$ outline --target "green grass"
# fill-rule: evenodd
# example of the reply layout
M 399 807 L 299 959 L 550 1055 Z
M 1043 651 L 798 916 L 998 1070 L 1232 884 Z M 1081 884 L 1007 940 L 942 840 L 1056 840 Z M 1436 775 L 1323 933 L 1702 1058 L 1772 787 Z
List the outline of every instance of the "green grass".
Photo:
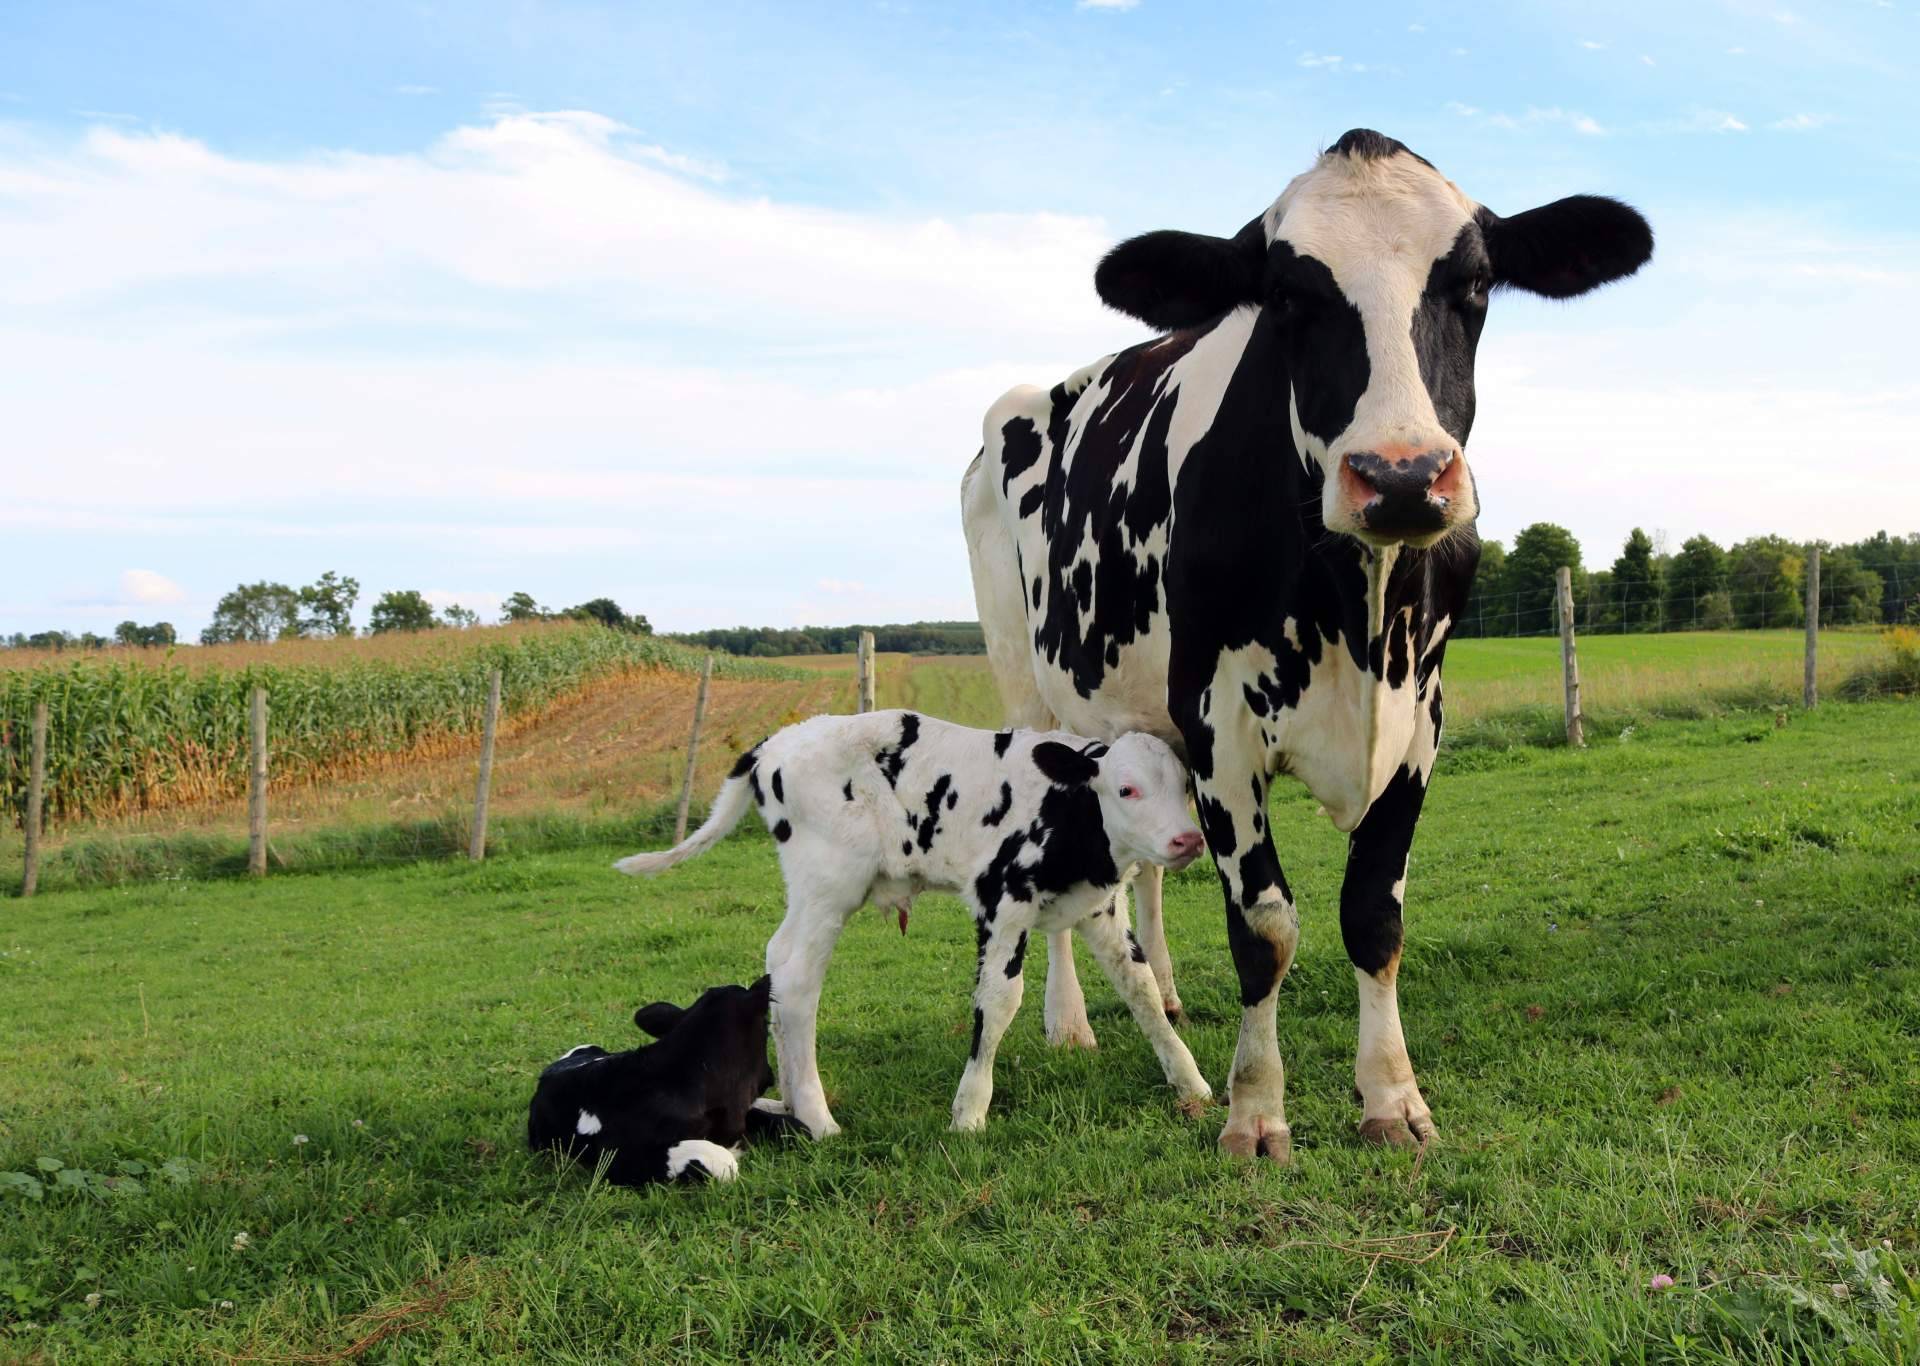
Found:
M 65 1360 L 312 1359 L 384 1333 L 368 1360 L 902 1359 L 1903 1361 L 1920 1359 L 1920 1199 L 1920 973 L 1920 711 L 1874 702 L 1792 718 L 1660 723 L 1591 750 L 1472 751 L 1446 761 L 1414 856 L 1403 1000 L 1411 1047 L 1443 1138 L 1424 1158 L 1360 1146 L 1350 1097 L 1355 998 L 1334 915 L 1343 842 L 1297 788 L 1282 787 L 1272 812 L 1305 930 L 1280 1013 L 1297 1160 L 1288 1170 L 1222 1160 L 1213 1143 L 1223 1112 L 1181 1119 L 1145 1045 L 1084 958 L 1100 1053 L 1053 1052 L 1040 1037 L 1040 968 L 1003 1050 L 989 1129 L 963 1138 L 943 1128 L 967 1044 L 971 933 L 956 903 L 924 898 L 904 940 L 877 911 L 857 916 L 827 981 L 821 1064 L 844 1136 L 826 1145 L 750 1151 L 734 1187 L 620 1192 L 522 1153 L 524 1106 L 539 1065 L 575 1042 L 626 1042 L 634 1005 L 754 976 L 780 906 L 771 842 L 744 836 L 660 882 L 633 883 L 606 869 L 617 848 L 364 872 L 90 889 L 7 903 L 0 938 L 0 1174 L 0 1284 L 0 1351 Z M 1169 882 L 1168 921 L 1195 1057 L 1218 1084 L 1231 1057 L 1238 1007 L 1212 873 L 1199 867 Z

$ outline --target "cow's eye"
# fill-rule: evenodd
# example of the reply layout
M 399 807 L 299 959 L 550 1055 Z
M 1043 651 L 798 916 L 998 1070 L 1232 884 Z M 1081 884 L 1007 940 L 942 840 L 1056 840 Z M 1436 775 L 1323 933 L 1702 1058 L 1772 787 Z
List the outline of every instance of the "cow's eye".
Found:
M 1122 785 L 1118 790 L 1118 795 L 1124 799 L 1138 799 L 1141 794 L 1137 788 L 1131 785 Z
M 1492 283 L 1489 275 L 1483 272 L 1474 276 L 1469 283 L 1467 297 L 1473 302 L 1481 304 L 1485 303 Z

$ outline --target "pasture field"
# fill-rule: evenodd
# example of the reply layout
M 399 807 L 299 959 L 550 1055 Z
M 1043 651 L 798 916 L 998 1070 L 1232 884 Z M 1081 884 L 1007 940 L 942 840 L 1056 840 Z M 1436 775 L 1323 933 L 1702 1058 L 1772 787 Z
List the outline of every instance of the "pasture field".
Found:
M 0 961 L 8 1040 L 0 1060 L 0 1353 L 30 1360 L 729 1360 L 1859 1361 L 1920 1360 L 1920 971 L 1920 711 L 1880 701 L 1799 714 L 1659 722 L 1586 750 L 1479 748 L 1446 755 L 1413 857 L 1402 998 L 1410 1044 L 1442 1135 L 1423 1155 L 1361 1146 L 1350 1099 L 1355 995 L 1334 912 L 1344 843 L 1298 786 L 1279 785 L 1271 812 L 1304 929 L 1279 1010 L 1296 1157 L 1290 1168 L 1227 1162 L 1213 1148 L 1223 1112 L 1183 1119 L 1123 1009 L 1082 957 L 1099 1052 L 1051 1051 L 1040 1036 L 1041 955 L 1029 958 L 1029 997 L 1003 1048 L 989 1129 L 961 1137 L 944 1128 L 969 1037 L 970 926 L 951 899 L 923 898 L 903 939 L 889 916 L 863 911 L 846 934 L 822 1004 L 821 1064 L 843 1137 L 749 1152 L 735 1186 L 615 1191 L 522 1151 L 524 1108 L 539 1066 L 574 1043 L 629 1041 L 635 1005 L 755 976 L 781 899 L 771 840 L 755 832 L 651 884 L 612 874 L 613 847 L 336 874 L 78 889 L 7 904 Z M 1218 1086 L 1229 1064 L 1239 1012 L 1213 873 L 1202 864 L 1168 882 L 1168 926 L 1196 1059 Z
M 677 797 L 684 764 L 699 652 L 676 647 L 668 668 L 616 669 L 508 723 L 500 740 L 492 800 L 492 843 L 501 849 L 553 848 L 658 829 L 657 814 Z M 295 771 L 275 783 L 271 801 L 271 859 L 278 868 L 307 868 L 398 861 L 465 851 L 477 742 L 467 729 L 413 750 L 326 772 Z M 1612 734 L 1656 720 L 1798 704 L 1802 636 L 1785 631 L 1593 637 L 1580 643 L 1589 733 Z M 230 870 L 244 866 L 245 801 L 237 795 L 52 824 L 43 886 Z M 1447 659 L 1449 749 L 1558 745 L 1563 737 L 1557 640 L 1530 638 L 1456 641 Z M 736 753 L 774 728 L 822 711 L 851 712 L 855 704 L 855 660 L 846 655 L 810 655 L 775 661 L 725 661 L 714 683 L 696 771 L 696 795 L 709 797 Z M 1002 717 L 985 656 L 883 655 L 878 660 L 878 701 L 984 727 L 998 725 Z M 1886 653 L 1876 632 L 1830 631 L 1823 636 L 1823 689 L 1830 698 L 1860 662 Z M 339 643 L 341 660 L 402 660 L 384 640 Z M 0 869 L 18 868 L 18 830 L 0 822 Z M 236 654 L 222 668 L 243 668 L 283 647 L 217 647 Z M 295 641 L 288 657 L 310 670 L 326 659 L 325 646 Z M 470 702 L 483 691 L 482 674 L 463 666 L 453 691 Z M 455 632 L 441 632 L 414 648 L 445 653 Z

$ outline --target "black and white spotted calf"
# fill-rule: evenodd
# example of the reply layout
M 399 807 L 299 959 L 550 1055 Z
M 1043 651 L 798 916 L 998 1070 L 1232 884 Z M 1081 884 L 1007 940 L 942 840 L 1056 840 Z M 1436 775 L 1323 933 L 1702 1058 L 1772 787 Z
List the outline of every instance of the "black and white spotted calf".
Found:
M 623 1186 L 694 1178 L 734 1179 L 739 1145 L 749 1139 L 777 1135 L 797 1128 L 778 1106 L 759 1099 L 775 1080 L 766 1055 L 771 983 L 765 976 L 750 987 L 711 987 L 688 1009 L 661 1002 L 640 1008 L 633 1021 L 659 1042 L 616 1054 L 589 1044 L 576 1047 L 542 1071 L 528 1111 L 529 1147 L 567 1152 L 591 1168 L 608 1155 L 607 1179 Z
M 979 609 L 1009 722 L 1107 737 L 1140 730 L 1179 745 L 1192 769 L 1202 824 L 1221 879 L 1243 1007 L 1223 1148 L 1283 1160 L 1290 1154 L 1274 1001 L 1299 939 L 1296 911 L 1264 820 L 1270 781 L 1281 773 L 1301 779 L 1350 838 L 1340 923 L 1359 980 L 1358 1084 L 1369 1138 L 1424 1142 L 1433 1128 L 1405 1049 L 1396 996 L 1407 858 L 1441 730 L 1441 657 L 1477 565 L 1477 491 L 1463 452 L 1475 411 L 1474 355 L 1493 287 L 1506 286 L 1565 299 L 1635 272 L 1652 254 L 1651 230 L 1636 211 L 1609 199 L 1576 195 L 1508 218 L 1481 207 L 1399 142 L 1359 129 L 1342 138 L 1233 238 L 1158 231 L 1115 247 L 1094 276 L 1102 299 L 1165 334 L 1099 361 L 1052 387 L 1014 389 L 988 411 L 984 447 L 963 481 L 963 512 Z M 1049 943 L 1049 1037 L 1087 1034 L 1070 957 Z M 1170 1010 L 1176 1007 L 1154 879 L 1142 877 L 1140 931 Z
M 972 1048 L 953 1106 L 953 1127 L 974 1130 L 985 1124 L 996 1049 L 1022 998 L 1022 965 L 1029 935 L 1080 932 L 1151 1043 L 1169 1082 L 1189 1105 L 1209 1099 L 1210 1090 L 1163 1013 L 1151 969 L 1124 918 L 1115 913 L 1115 890 L 1132 864 L 1187 865 L 1204 847 L 1188 813 L 1186 773 L 1167 744 L 1150 736 L 1119 736 L 1110 746 L 1059 733 L 972 730 L 905 711 L 819 717 L 779 731 L 739 758 L 702 827 L 669 852 L 636 855 L 614 865 L 623 872 L 651 875 L 707 850 L 734 827 L 752 802 L 776 838 L 787 895 L 786 917 L 767 948 L 781 1096 L 793 1115 L 817 1137 L 839 1132 L 825 1100 L 815 1057 L 815 1022 L 822 981 L 836 943 L 851 914 L 869 900 L 905 913 L 916 893 L 933 888 L 959 893 L 975 914 L 978 940 Z

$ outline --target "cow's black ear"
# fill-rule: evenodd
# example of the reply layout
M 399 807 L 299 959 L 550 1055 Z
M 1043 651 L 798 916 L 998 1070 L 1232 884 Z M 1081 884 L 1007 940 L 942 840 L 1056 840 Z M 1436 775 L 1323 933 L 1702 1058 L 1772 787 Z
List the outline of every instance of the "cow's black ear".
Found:
M 764 975 L 749 987 L 749 999 L 753 1005 L 764 1008 L 769 1004 L 771 997 L 771 975 Z
M 1257 217 L 1232 238 L 1165 230 L 1138 236 L 1113 248 L 1095 269 L 1095 289 L 1108 306 L 1164 331 L 1195 326 L 1237 305 L 1259 301 L 1265 269 L 1266 245 L 1262 220 Z
M 1555 299 L 1574 297 L 1635 272 L 1653 255 L 1653 233 L 1645 218 L 1627 204 L 1601 196 L 1575 195 L 1504 219 L 1483 208 L 1478 217 L 1496 282 Z
M 636 1026 L 656 1039 L 667 1037 L 685 1013 L 684 1008 L 665 1002 L 657 1002 L 642 1007 L 635 1012 L 634 1021 Z
M 1080 751 L 1059 742 L 1047 741 L 1036 746 L 1031 755 L 1037 768 L 1053 782 L 1070 786 L 1088 783 L 1100 771 L 1097 761 Z

